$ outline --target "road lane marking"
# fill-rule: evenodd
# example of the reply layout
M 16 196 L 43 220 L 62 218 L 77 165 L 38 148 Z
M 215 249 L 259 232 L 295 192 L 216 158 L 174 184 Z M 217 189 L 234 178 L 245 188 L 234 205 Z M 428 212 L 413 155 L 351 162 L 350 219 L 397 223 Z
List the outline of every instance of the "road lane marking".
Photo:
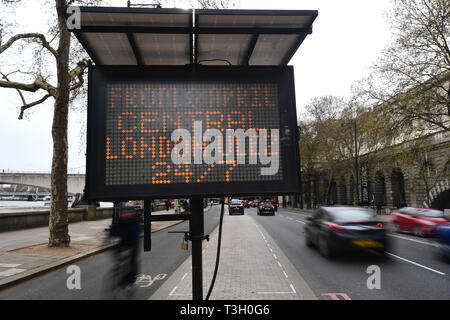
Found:
M 6 264 L 0 263 L 0 267 L 5 268 L 15 268 L 21 265 L 22 264 Z
M 167 274 L 162 273 L 160 274 L 159 274 L 152 279 L 151 275 L 146 275 L 142 274 L 137 276 L 137 278 L 135 282 L 137 284 L 143 284 L 139 286 L 142 288 L 146 288 L 151 286 L 154 282 L 158 280 L 162 280 L 166 278 Z
M 176 292 L 177 286 L 175 286 L 169 294 L 169 296 L 175 295 L 174 294 L 175 290 Z
M 299 220 L 294 220 L 297 222 L 304 224 L 305 224 L 307 223 Z
M 257 294 L 295 294 L 297 293 L 293 285 L 294 284 L 290 284 L 291 291 L 281 292 L 257 292 Z
M 406 240 L 423 244 L 432 246 L 436 246 L 436 244 L 432 242 L 428 242 L 404 237 L 397 235 L 392 234 L 388 234 L 389 236 L 401 239 Z
M 337 296 L 341 296 L 344 300 L 351 300 L 351 299 L 347 294 L 343 293 L 323 293 L 322 296 L 330 296 L 332 300 L 342 300 Z
M 291 290 L 292 288 L 293 293 L 296 293 L 296 291 L 293 285 L 291 284 L 290 283 Z
M 25 269 L 15 268 L 12 268 L 8 269 L 6 271 L 0 272 L 0 277 L 7 277 L 23 272 L 27 270 Z
M 289 291 L 291 292 L 257 292 L 257 294 L 293 294 L 297 292 L 295 292 Z
M 264 236 L 264 235 L 261 230 L 257 227 L 256 227 L 259 232 L 264 239 L 268 248 L 273 254 L 274 259 L 277 263 L 281 269 L 285 277 L 288 279 L 288 276 L 284 269 L 282 265 L 279 261 L 277 257 L 273 252 L 272 248 L 271 248 L 269 243 Z M 296 291 L 292 284 L 290 284 L 291 290 L 293 291 L 289 292 L 257 292 L 257 294 L 296 294 Z
M 441 275 L 445 276 L 446 274 L 442 272 L 436 270 L 425 266 L 407 259 L 401 257 L 388 252 L 385 252 L 388 254 L 396 258 L 412 264 L 420 267 L 425 269 L 436 273 Z
M 187 277 L 188 273 L 185 273 L 180 280 L 177 285 L 173 288 L 169 294 L 169 296 L 182 295 L 187 295 L 185 294 L 175 294 L 175 292 L 180 284 L 181 284 L 186 277 Z

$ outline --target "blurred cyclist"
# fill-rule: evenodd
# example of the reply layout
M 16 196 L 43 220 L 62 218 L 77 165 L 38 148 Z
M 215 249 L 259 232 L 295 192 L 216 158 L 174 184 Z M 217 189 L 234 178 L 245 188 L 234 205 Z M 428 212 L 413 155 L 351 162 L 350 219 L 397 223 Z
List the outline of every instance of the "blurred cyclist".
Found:
M 120 285 L 129 288 L 133 288 L 138 271 L 138 254 L 140 235 L 140 219 L 133 205 L 124 203 L 121 203 L 119 207 L 119 215 L 115 222 L 114 221 L 109 232 L 111 236 L 120 238 L 116 253 L 117 263 L 123 263 L 123 269 L 119 268 L 122 272 L 117 276 L 121 277 Z

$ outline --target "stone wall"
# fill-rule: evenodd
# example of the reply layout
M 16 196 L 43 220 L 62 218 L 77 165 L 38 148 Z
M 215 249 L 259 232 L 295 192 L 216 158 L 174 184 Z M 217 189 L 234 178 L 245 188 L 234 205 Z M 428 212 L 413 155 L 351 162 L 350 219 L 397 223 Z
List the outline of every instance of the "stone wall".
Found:
M 27 228 L 47 226 L 49 225 L 49 219 L 50 209 L 46 210 L 25 210 L 20 212 L 8 213 L 4 213 L 0 214 L 0 231 L 7 231 Z M 93 206 L 82 208 L 69 208 L 68 211 L 69 223 L 77 222 L 87 220 L 98 220 L 112 217 L 112 208 L 97 208 Z

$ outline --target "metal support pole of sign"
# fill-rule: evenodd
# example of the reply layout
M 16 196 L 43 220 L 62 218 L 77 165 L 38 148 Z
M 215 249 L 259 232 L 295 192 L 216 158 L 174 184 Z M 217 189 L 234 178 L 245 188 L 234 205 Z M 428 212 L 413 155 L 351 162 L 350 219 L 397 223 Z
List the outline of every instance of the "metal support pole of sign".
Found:
M 203 292 L 202 269 L 202 241 L 204 238 L 204 219 L 203 200 L 200 198 L 190 199 L 191 218 L 190 223 L 190 238 L 192 242 L 192 296 L 193 300 L 203 300 Z
M 151 221 L 152 201 L 150 200 L 145 200 L 144 203 L 144 251 L 151 251 Z
M 120 203 L 121 202 L 115 201 L 113 203 L 113 212 L 112 221 L 113 223 L 117 222 L 119 213 Z

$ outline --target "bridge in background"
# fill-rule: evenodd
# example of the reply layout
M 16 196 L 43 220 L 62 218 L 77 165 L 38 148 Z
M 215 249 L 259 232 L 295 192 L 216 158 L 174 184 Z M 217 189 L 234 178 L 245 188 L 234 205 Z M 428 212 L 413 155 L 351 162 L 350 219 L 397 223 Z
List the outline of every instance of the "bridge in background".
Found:
M 28 186 L 41 188 L 50 190 L 51 184 L 51 177 L 50 173 L 14 172 L 0 172 L 0 184 L 7 184 Z M 74 195 L 78 193 L 82 193 L 85 185 L 85 174 L 68 174 L 67 177 L 68 189 L 68 193 Z

